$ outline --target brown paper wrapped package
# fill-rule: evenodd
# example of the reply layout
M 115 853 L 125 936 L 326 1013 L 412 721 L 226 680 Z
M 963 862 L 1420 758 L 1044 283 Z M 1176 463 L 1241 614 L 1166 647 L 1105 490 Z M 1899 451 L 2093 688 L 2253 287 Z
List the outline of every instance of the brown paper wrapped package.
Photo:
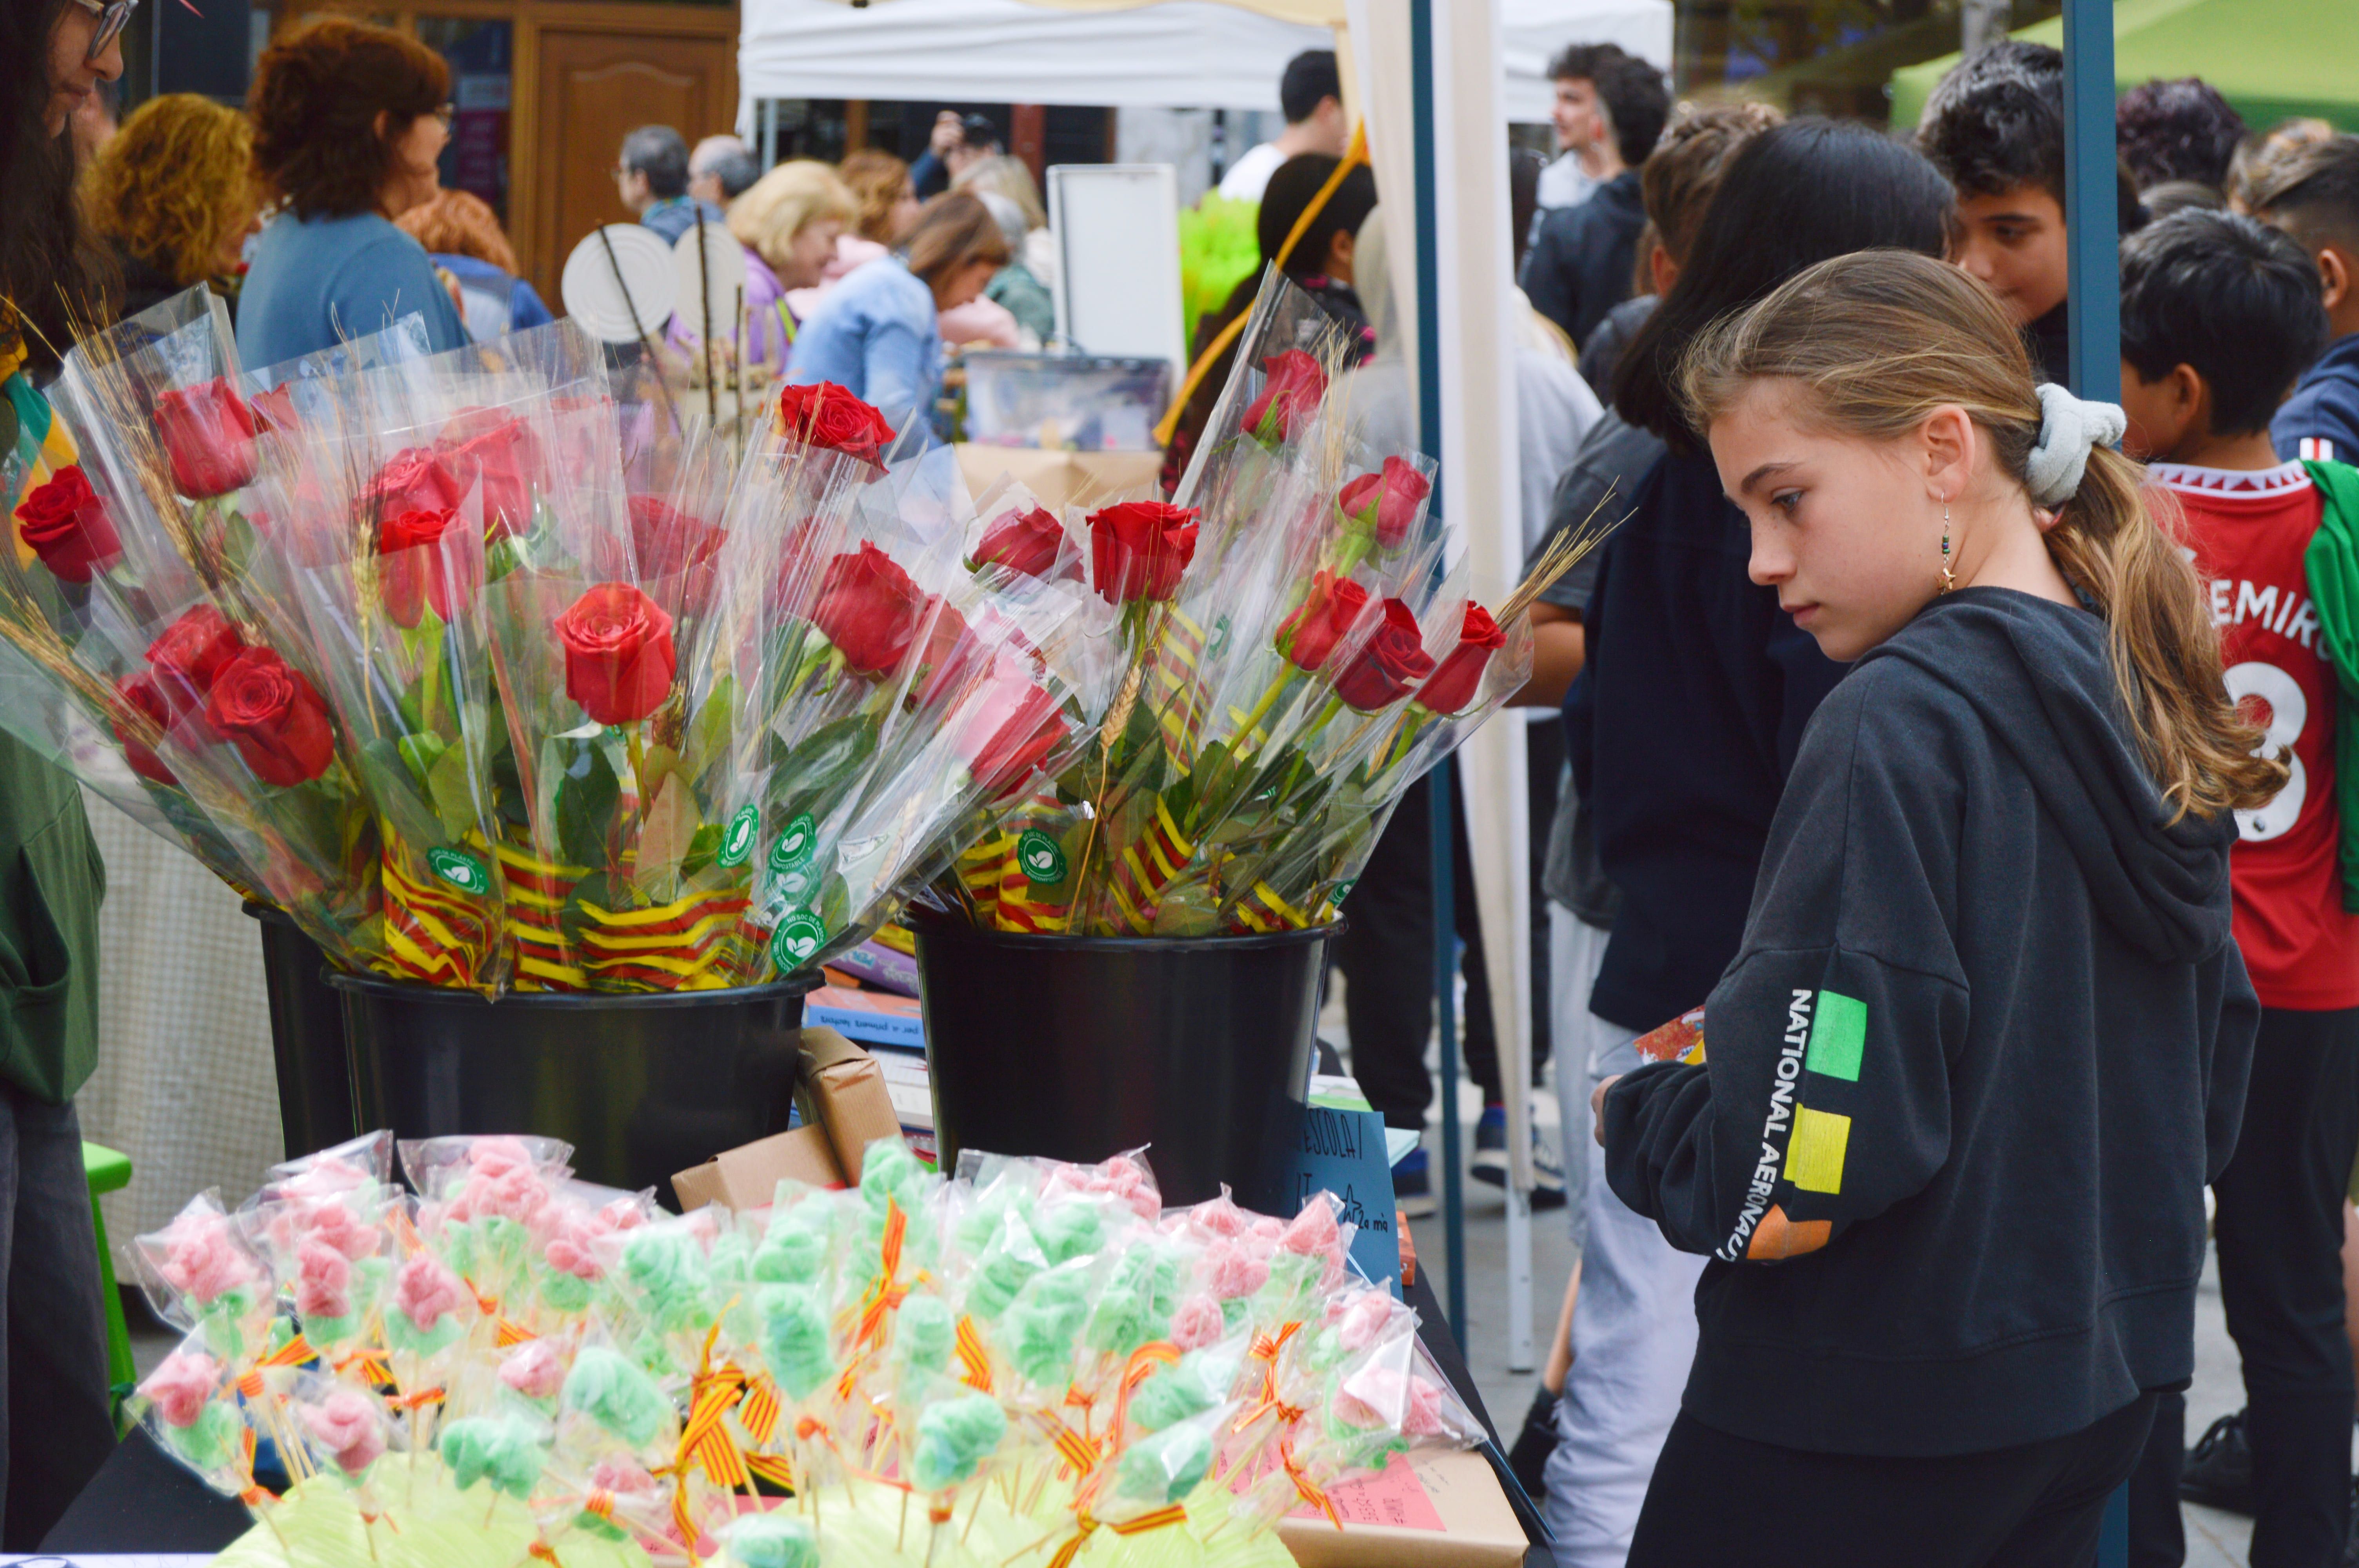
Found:
M 1524 1563 L 1529 1544 L 1487 1461 L 1478 1451 L 1418 1450 L 1405 1456 L 1443 1526 L 1440 1530 L 1351 1522 L 1340 1530 L 1324 1519 L 1284 1518 L 1277 1525 L 1280 1539 L 1300 1568 L 1503 1568 Z
M 772 1203 L 778 1180 L 788 1177 L 816 1185 L 841 1185 L 844 1180 L 832 1147 L 821 1127 L 807 1125 L 727 1152 L 673 1178 L 673 1185 L 683 1213 L 717 1202 L 734 1210 L 764 1206 Z
M 832 1028 L 805 1028 L 801 1033 L 801 1055 L 804 1082 L 810 1106 L 826 1135 L 847 1182 L 856 1184 L 860 1179 L 864 1152 L 873 1140 L 900 1136 L 901 1123 L 892 1105 L 880 1066 L 866 1052 Z

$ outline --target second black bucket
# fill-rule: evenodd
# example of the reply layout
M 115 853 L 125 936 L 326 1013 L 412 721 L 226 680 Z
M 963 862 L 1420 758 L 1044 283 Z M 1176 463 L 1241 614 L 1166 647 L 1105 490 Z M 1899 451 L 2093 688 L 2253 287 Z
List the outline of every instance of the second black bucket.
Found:
M 1167 1204 L 1212 1198 L 1225 1182 L 1245 1206 L 1276 1212 L 1288 1149 L 1308 1089 L 1325 946 L 1341 925 L 1262 935 L 1190 939 L 1040 936 L 976 931 L 944 921 L 914 921 L 928 1052 L 942 1167 L 951 1170 L 961 1149 L 1090 1162 L 1145 1144 Z
M 242 909 L 259 925 L 286 1156 L 290 1158 L 346 1141 L 364 1130 L 356 1119 L 342 1003 L 321 977 L 329 963 L 324 953 L 282 910 L 249 901 Z
M 327 982 L 341 992 L 360 1122 L 409 1139 L 464 1133 L 540 1134 L 572 1143 L 574 1171 L 585 1180 L 630 1190 L 654 1185 L 661 1201 L 673 1203 L 671 1177 L 722 1152 L 787 1130 L 796 1078 L 802 999 L 817 979 L 804 975 L 763 987 L 661 994 L 513 994 L 492 1003 L 475 993 L 332 971 Z

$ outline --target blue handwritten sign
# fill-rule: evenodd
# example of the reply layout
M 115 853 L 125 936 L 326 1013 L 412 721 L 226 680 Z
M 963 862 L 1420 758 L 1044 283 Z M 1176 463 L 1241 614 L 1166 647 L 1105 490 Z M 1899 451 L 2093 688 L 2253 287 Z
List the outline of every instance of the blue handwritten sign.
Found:
M 1343 1204 L 1339 1223 L 1358 1227 L 1351 1249 L 1353 1260 L 1371 1281 L 1387 1284 L 1398 1294 L 1399 1256 L 1396 1203 L 1382 1115 L 1373 1110 L 1339 1108 L 1314 1103 L 1305 1108 L 1285 1186 L 1290 1214 L 1321 1190 L 1333 1194 Z

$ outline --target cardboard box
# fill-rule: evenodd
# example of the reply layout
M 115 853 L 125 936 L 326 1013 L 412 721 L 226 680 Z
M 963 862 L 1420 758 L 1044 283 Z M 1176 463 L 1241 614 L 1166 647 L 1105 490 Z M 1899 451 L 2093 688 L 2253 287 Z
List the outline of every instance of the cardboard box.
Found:
M 842 1186 L 843 1177 L 823 1128 L 807 1124 L 723 1153 L 699 1166 L 673 1176 L 673 1186 L 684 1213 L 717 1202 L 734 1210 L 768 1206 L 779 1180 L 789 1177 L 821 1186 Z
M 865 1149 L 875 1139 L 897 1137 L 902 1130 L 880 1065 L 864 1050 L 832 1028 L 805 1028 L 801 1033 L 801 1054 L 804 1082 L 815 1120 L 822 1127 L 847 1182 L 857 1184 Z
M 1524 1563 L 1529 1543 L 1486 1459 L 1477 1451 L 1425 1450 L 1393 1455 L 1385 1473 L 1328 1490 L 1344 1524 L 1342 1530 L 1308 1507 L 1278 1521 L 1279 1537 L 1300 1568 L 1512 1568 Z
M 1160 451 L 1124 452 L 1082 452 L 960 443 L 956 449 L 960 467 L 973 494 L 981 495 L 1004 474 L 1014 477 L 1032 491 L 1043 505 L 1056 510 L 1067 504 L 1102 505 L 1158 481 L 1163 459 Z

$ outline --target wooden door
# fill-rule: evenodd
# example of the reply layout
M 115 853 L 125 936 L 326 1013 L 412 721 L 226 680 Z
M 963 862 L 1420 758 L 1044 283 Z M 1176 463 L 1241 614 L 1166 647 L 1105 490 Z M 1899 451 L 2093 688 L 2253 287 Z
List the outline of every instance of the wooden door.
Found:
M 527 271 L 553 308 L 561 311 L 557 286 L 565 259 L 581 238 L 598 225 L 632 219 L 618 195 L 613 173 L 624 135 L 642 124 L 667 124 L 678 129 L 691 146 L 702 136 L 731 130 L 736 109 L 734 31 L 703 38 L 544 25 L 538 30 L 532 214 Z M 734 22 L 734 8 L 720 15 Z

